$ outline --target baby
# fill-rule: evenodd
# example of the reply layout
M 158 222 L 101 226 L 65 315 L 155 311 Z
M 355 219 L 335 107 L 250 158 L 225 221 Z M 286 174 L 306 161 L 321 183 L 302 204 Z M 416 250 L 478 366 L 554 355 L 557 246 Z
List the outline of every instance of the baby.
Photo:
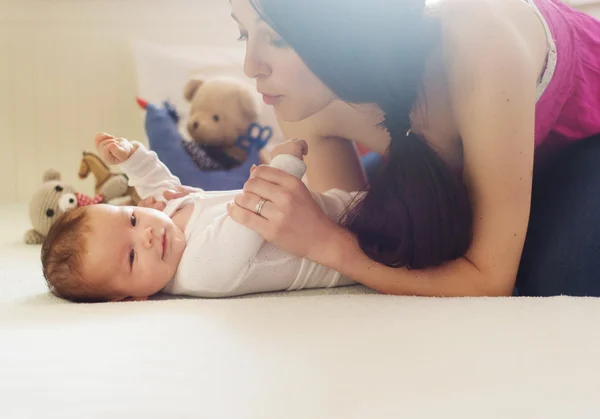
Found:
M 141 207 L 123 207 L 100 204 L 78 208 L 63 215 L 51 229 L 42 248 L 42 262 L 44 275 L 51 291 L 60 297 L 77 302 L 143 300 L 157 293 L 203 297 L 224 297 L 263 292 L 340 286 L 354 283 L 333 270 L 287 253 L 265 241 L 255 232 L 235 222 L 228 216 L 227 206 L 240 191 L 211 192 L 201 191 L 167 202 L 163 211 Z M 118 164 L 142 199 L 162 199 L 164 191 L 181 186 L 180 182 L 157 157 L 156 153 L 148 150 L 140 143 L 99 133 L 94 141 L 100 155 L 108 164 Z M 277 146 L 273 151 L 272 166 L 301 178 L 307 168 L 302 160 L 307 145 L 301 141 L 290 141 Z M 355 195 L 339 190 L 332 190 L 322 194 L 313 193 L 313 197 L 326 214 L 337 220 Z

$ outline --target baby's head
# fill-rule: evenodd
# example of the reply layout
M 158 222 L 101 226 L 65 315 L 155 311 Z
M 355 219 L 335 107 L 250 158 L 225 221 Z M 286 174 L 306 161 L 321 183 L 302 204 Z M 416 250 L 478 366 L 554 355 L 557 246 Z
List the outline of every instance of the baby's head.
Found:
M 65 214 L 53 225 L 42 247 L 42 263 L 44 275 L 51 291 L 58 296 L 76 302 L 91 302 L 133 300 L 142 300 L 158 292 L 166 286 L 175 273 L 186 246 L 184 234 L 166 214 L 151 208 L 135 207 L 123 207 L 100 204 L 76 209 Z

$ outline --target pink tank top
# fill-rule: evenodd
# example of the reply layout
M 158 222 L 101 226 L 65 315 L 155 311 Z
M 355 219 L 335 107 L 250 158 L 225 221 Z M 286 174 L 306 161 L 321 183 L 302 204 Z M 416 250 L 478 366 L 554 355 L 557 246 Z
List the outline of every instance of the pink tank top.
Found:
M 537 12 L 545 26 L 548 40 L 548 56 L 546 68 L 538 86 L 538 99 L 536 107 L 535 134 L 536 160 L 539 154 L 552 154 L 569 143 L 600 133 L 600 21 L 555 0 L 526 0 Z

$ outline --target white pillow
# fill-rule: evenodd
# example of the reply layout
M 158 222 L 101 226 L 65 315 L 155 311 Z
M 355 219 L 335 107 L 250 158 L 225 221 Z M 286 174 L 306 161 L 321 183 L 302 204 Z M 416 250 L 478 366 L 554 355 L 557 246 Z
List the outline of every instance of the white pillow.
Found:
M 131 44 L 137 82 L 138 96 L 152 103 L 161 104 L 165 100 L 169 100 L 177 109 L 182 118 L 179 125 L 181 134 L 189 140 L 189 135 L 186 128 L 186 119 L 189 113 L 189 105 L 183 96 L 184 85 L 192 78 L 199 78 L 204 79 L 219 76 L 225 76 L 238 78 L 250 84 L 260 106 L 259 113 L 259 123 L 271 126 L 273 130 L 273 135 L 266 148 L 268 150 L 283 140 L 283 135 L 277 123 L 273 108 L 264 104 L 254 88 L 255 82 L 243 74 L 243 65 L 245 52 L 243 48 L 214 47 L 206 46 L 167 46 L 145 41 L 133 41 Z

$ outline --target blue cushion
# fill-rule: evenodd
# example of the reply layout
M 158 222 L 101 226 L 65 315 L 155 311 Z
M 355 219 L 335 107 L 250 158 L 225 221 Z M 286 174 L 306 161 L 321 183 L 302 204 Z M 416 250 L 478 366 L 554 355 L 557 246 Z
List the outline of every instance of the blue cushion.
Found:
M 382 166 L 383 162 L 383 156 L 375 152 L 369 152 L 360 158 L 362 164 L 365 170 L 368 181 L 372 181 L 375 177 L 379 170 Z

